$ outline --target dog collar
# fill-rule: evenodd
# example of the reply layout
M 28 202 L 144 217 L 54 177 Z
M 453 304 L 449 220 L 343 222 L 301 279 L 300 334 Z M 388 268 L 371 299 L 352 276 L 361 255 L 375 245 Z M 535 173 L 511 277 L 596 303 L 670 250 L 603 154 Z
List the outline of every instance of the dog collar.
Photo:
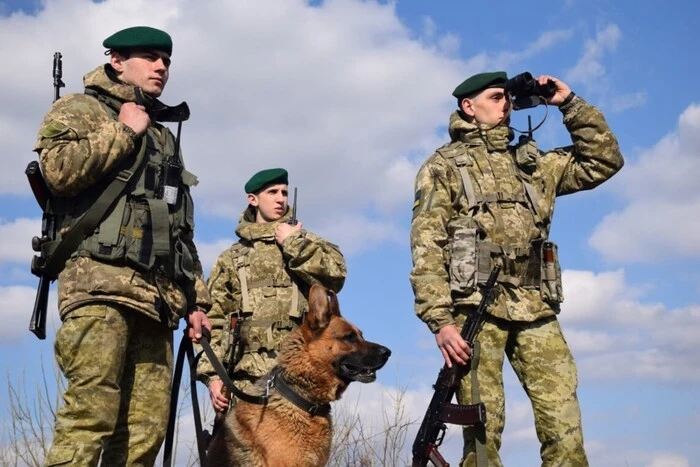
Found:
M 321 404 L 314 403 L 306 399 L 294 391 L 282 377 L 280 368 L 276 367 L 272 372 L 270 379 L 268 381 L 268 387 L 275 387 L 282 396 L 294 405 L 308 413 L 312 416 L 324 416 L 330 413 L 331 407 L 329 403 Z

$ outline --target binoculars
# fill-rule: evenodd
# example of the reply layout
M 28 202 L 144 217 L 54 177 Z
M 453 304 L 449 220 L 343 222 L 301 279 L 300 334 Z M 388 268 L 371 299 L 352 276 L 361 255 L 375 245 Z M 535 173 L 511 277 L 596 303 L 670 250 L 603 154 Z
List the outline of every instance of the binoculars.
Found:
M 506 81 L 504 88 L 505 93 L 513 96 L 513 106 L 514 110 L 519 110 L 534 107 L 541 103 L 541 98 L 548 98 L 553 96 L 556 92 L 556 85 L 552 80 L 548 80 L 546 84 L 542 85 L 531 76 L 530 72 L 523 72 Z

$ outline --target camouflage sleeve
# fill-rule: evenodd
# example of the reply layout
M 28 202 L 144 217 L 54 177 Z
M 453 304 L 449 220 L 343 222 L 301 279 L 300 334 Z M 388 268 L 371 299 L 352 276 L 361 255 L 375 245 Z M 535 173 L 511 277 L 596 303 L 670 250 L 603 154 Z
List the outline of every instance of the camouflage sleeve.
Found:
M 617 140 L 608 125 L 603 115 L 597 108 L 577 96 L 572 102 L 562 107 L 563 120 L 572 138 L 573 145 L 564 148 L 560 148 L 546 154 L 542 161 L 550 172 L 554 175 L 557 187 L 555 195 L 559 196 L 594 188 L 610 178 L 622 168 L 624 161 Z
M 240 308 L 240 287 L 230 255 L 230 250 L 226 250 L 216 260 L 208 280 L 208 293 L 211 297 L 212 306 L 207 315 L 212 325 L 211 340 L 211 347 L 222 362 L 229 346 L 229 325 L 231 313 Z M 206 384 L 212 379 L 218 379 L 217 374 L 207 356 L 203 354 L 199 361 L 197 369 L 197 379 Z
M 209 311 L 213 304 L 208 290 L 203 278 L 203 269 L 198 254 L 193 238 L 193 232 L 189 231 L 181 236 L 186 248 L 188 248 L 193 260 L 194 281 L 188 282 L 185 288 L 185 294 L 187 298 L 187 302 L 188 308 L 198 307 Z
M 449 284 L 449 278 L 445 262 L 444 249 L 448 243 L 447 224 L 452 212 L 452 193 L 450 179 L 453 175 L 451 169 L 442 161 L 433 156 L 418 172 L 415 183 L 415 196 L 410 238 L 413 266 L 410 276 L 410 281 L 413 288 L 415 300 L 415 312 L 419 318 L 425 322 L 433 333 L 446 325 L 454 323 L 452 302 Z
M 310 232 L 303 230 L 290 234 L 283 243 L 282 252 L 290 270 L 307 284 L 319 283 L 325 287 L 337 293 L 341 290 L 344 284 L 347 272 L 345 259 L 337 246 Z
M 129 155 L 134 152 L 137 136 L 132 129 L 112 118 L 102 107 L 97 99 L 83 94 L 74 94 L 63 97 L 56 102 L 46 116 L 40 128 L 37 142 L 33 150 L 40 154 L 40 161 L 49 187 L 57 194 L 64 197 L 74 196 L 98 181 Z

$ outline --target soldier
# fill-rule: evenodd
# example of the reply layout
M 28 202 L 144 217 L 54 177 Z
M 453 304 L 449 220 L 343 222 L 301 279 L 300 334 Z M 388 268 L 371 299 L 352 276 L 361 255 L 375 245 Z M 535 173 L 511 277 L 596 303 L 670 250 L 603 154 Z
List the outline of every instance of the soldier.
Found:
M 193 239 L 193 206 L 190 190 L 197 178 L 186 170 L 172 133 L 157 121 L 181 121 L 190 115 L 185 103 L 171 108 L 157 100 L 168 80 L 172 49 L 171 37 L 165 32 L 148 27 L 133 27 L 117 32 L 103 41 L 110 60 L 84 76 L 85 93 L 69 95 L 57 100 L 42 123 L 35 148 L 48 185 L 56 198 L 52 211 L 61 220 L 59 243 L 53 254 L 67 251 L 58 280 L 59 310 L 62 323 L 56 335 L 55 352 L 58 364 L 67 381 L 63 406 L 57 413 L 52 446 L 45 461 L 46 465 L 97 465 L 100 458 L 103 465 L 153 465 L 166 433 L 172 372 L 173 332 L 182 316 L 187 320 L 189 337 L 197 343 L 203 326 L 210 328 L 206 313 L 211 305 Z
M 553 85 L 557 91 L 546 102 L 559 107 L 574 145 L 546 152 L 538 151 L 533 140 L 527 138 L 512 147 L 513 131 L 508 125 L 512 101 L 503 88 L 508 78 L 503 71 L 473 75 L 454 90 L 459 108 L 449 118 L 450 142 L 438 149 L 421 167 L 416 177 L 411 234 L 413 267 L 410 278 L 414 292 L 416 314 L 432 331 L 447 366 L 468 363 L 474 349 L 473 371 L 459 383 L 458 400 L 464 405 L 483 401 L 487 410 L 486 430 L 466 427 L 463 465 L 494 465 L 502 465 L 498 452 L 505 420 L 505 406 L 502 367 L 505 354 L 532 402 L 543 466 L 588 466 L 583 442 L 575 365 L 557 319 L 563 297 L 556 246 L 548 238 L 555 197 L 593 188 L 612 177 L 624 164 L 617 142 L 600 111 L 574 94 L 564 82 L 547 75 L 536 78 L 540 86 Z M 476 285 L 484 283 L 495 263 L 503 265 L 498 280 L 498 293 L 472 350 L 460 336 L 460 327 L 482 298 Z
M 213 304 L 209 316 L 213 326 L 211 344 L 215 352 L 229 369 L 233 382 L 243 391 L 274 367 L 281 340 L 301 323 L 308 308 L 307 299 L 310 286 L 316 282 L 337 293 L 342 289 L 346 275 L 346 263 L 337 246 L 302 228 L 302 224 L 290 225 L 291 211 L 288 206 L 288 174 L 285 169 L 275 168 L 261 171 L 252 176 L 245 186 L 249 205 L 242 213 L 236 232 L 240 240 L 227 249 L 217 258 L 208 281 Z M 198 378 L 208 385 L 213 406 L 220 413 L 228 408 L 229 400 L 222 392 L 223 384 L 207 358 L 203 355 L 198 368 Z M 231 317 L 237 318 L 240 325 L 240 341 L 237 346 L 231 346 Z

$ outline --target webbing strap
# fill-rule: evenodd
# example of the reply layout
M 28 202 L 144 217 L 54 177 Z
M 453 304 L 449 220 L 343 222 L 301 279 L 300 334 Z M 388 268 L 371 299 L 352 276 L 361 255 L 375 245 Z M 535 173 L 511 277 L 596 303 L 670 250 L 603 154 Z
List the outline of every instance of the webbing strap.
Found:
M 302 312 L 299 308 L 299 290 L 298 286 L 296 282 L 292 281 L 292 294 L 291 305 L 289 313 L 289 316 L 298 318 L 302 316 Z
M 54 247 L 43 268 L 43 273 L 49 280 L 54 280 L 63 269 L 66 262 L 84 239 L 93 233 L 113 203 L 121 194 L 128 183 L 140 166 L 146 153 L 146 138 L 142 137 L 141 147 L 133 162 L 127 169 L 121 170 L 90 207 Z
M 289 278 L 285 278 L 281 280 L 274 278 L 267 278 L 248 282 L 248 288 L 250 289 L 266 287 L 288 287 L 293 284 Z
M 242 267 L 238 269 L 239 282 L 241 286 L 242 302 L 241 308 L 243 312 L 250 312 L 250 302 L 248 286 L 247 281 L 247 276 L 246 267 Z
M 477 204 L 477 200 L 472 182 L 467 170 L 467 166 L 470 165 L 467 156 L 459 156 L 454 158 L 455 163 L 459 170 L 465 195 L 467 199 L 468 209 L 470 209 Z
M 147 199 L 151 220 L 151 229 L 153 242 L 152 249 L 152 255 L 156 257 L 169 256 L 170 252 L 170 235 L 168 206 L 164 199 Z
M 523 179 L 523 184 L 525 192 L 529 201 L 528 206 L 532 213 L 535 220 L 536 225 L 542 230 L 544 227 L 543 223 L 542 218 L 539 211 L 539 203 L 540 197 L 535 188 L 532 184 L 524 180 Z M 542 232 L 545 236 L 546 236 L 546 232 Z

